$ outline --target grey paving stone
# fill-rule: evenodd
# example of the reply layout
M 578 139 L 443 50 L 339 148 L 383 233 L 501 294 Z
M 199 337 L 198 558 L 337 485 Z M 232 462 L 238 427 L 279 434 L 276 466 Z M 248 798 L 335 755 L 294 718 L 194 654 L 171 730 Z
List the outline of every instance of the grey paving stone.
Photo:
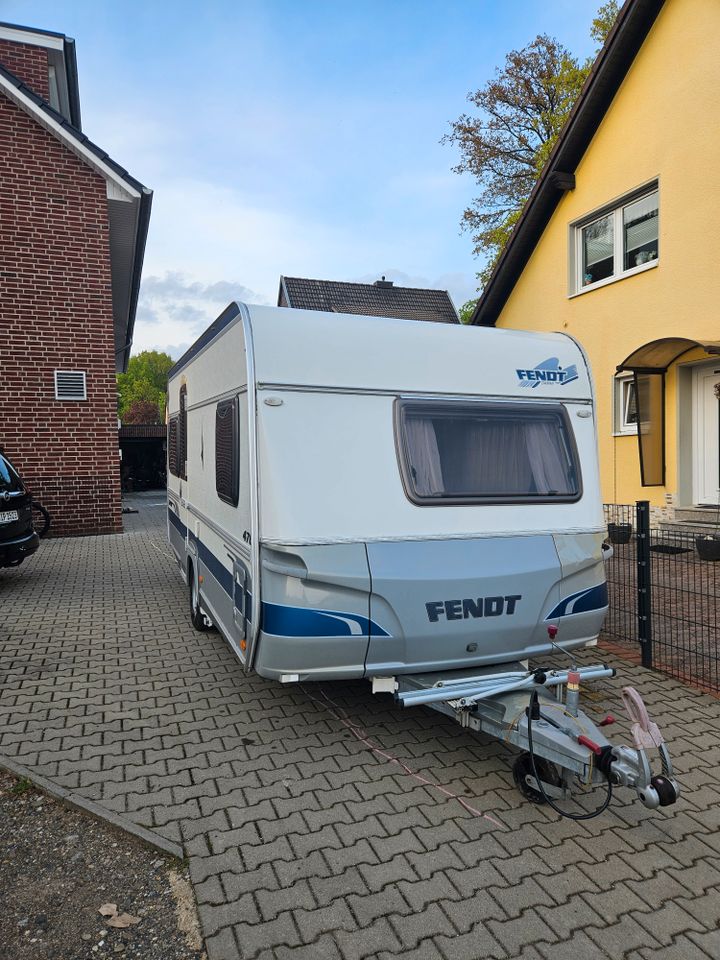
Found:
M 226 902 L 215 905 L 208 902 L 198 904 L 198 912 L 204 936 L 210 936 L 221 930 L 240 923 L 259 924 L 261 916 L 252 894 L 247 894 L 230 902 Z
M 208 960 L 240 960 L 243 955 L 238 945 L 232 927 L 226 927 L 215 934 L 211 936 L 206 936 L 205 944 Z
M 337 898 L 330 905 L 313 909 L 298 909 L 295 913 L 295 919 L 303 939 L 307 943 L 313 942 L 323 933 L 344 930 L 350 932 L 356 929 L 357 923 L 347 904 L 343 898 Z
M 492 936 L 483 924 L 475 924 L 472 929 L 465 933 L 446 936 L 440 935 L 433 938 L 444 960 L 476 960 L 494 958 L 501 960 L 507 956 L 506 951 Z
M 318 699 L 319 689 L 281 686 L 243 672 L 219 634 L 195 634 L 186 616 L 186 594 L 165 541 L 162 509 L 149 506 L 159 498 L 141 496 L 122 536 L 45 541 L 33 559 L 0 577 L 0 752 L 175 842 L 183 841 L 212 960 L 355 960 L 400 958 L 458 960 L 592 960 L 622 956 L 627 960 L 694 960 L 720 956 L 717 928 L 720 921 L 720 702 L 635 666 L 621 665 L 619 677 L 598 686 L 604 702 L 586 699 L 586 709 L 618 714 L 622 685 L 636 685 L 668 738 L 685 794 L 676 807 L 648 812 L 624 790 L 604 817 L 577 825 L 522 800 L 512 784 L 512 752 L 500 742 L 472 735 L 427 709 L 396 711 L 389 698 L 372 698 L 366 683 L 348 682 L 321 685 L 339 709 L 381 749 L 501 822 L 501 827 L 476 816 L 432 786 L 421 785 L 396 764 L 368 751 Z M 627 738 L 625 723 L 610 732 Z M 585 662 L 601 659 L 591 650 Z
M 395 932 L 387 919 L 381 918 L 367 927 L 351 932 L 340 930 L 333 933 L 337 946 L 339 956 L 346 960 L 365 960 L 376 957 L 381 953 L 385 951 L 395 954 L 399 952 L 402 946 Z

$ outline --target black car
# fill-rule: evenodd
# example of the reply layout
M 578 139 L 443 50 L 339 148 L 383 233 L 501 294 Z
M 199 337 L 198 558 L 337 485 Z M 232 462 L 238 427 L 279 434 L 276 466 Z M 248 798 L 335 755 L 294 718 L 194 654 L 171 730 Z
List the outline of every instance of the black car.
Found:
M 6 457 L 0 454 L 0 567 L 16 566 L 36 551 L 39 545 L 39 538 L 34 528 L 32 512 L 32 497 L 18 474 Z

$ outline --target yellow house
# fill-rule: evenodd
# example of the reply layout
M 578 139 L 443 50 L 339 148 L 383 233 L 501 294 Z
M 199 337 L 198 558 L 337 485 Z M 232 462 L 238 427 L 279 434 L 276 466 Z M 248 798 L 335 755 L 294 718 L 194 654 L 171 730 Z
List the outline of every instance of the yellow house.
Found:
M 596 388 L 603 499 L 616 504 L 648 499 L 656 510 L 719 504 L 720 288 L 720 1 L 710 0 L 627 0 L 472 317 L 472 323 L 519 329 L 556 330 L 570 334 L 582 344 L 590 360 Z

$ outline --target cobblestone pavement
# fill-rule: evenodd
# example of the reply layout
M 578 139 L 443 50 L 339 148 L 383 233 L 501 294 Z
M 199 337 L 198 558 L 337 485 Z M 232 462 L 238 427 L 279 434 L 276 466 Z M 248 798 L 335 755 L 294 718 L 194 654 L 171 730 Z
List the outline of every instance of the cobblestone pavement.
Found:
M 652 814 L 623 791 L 601 818 L 576 824 L 521 799 L 511 780 L 511 751 L 502 744 L 473 736 L 424 707 L 399 711 L 389 697 L 373 698 L 364 682 L 286 687 L 245 675 L 218 634 L 195 634 L 187 617 L 185 592 L 165 540 L 162 497 L 152 494 L 132 498 L 140 513 L 126 517 L 125 535 L 45 541 L 36 556 L 15 570 L 0 570 L 0 754 L 186 848 L 210 960 L 396 957 L 454 960 L 486 958 L 676 960 L 720 957 L 720 702 L 633 665 L 620 665 L 621 678 L 596 684 L 587 710 L 620 712 L 618 690 L 628 681 L 638 687 L 669 739 L 685 794 L 677 805 Z M 627 739 L 627 724 L 617 725 L 618 737 Z

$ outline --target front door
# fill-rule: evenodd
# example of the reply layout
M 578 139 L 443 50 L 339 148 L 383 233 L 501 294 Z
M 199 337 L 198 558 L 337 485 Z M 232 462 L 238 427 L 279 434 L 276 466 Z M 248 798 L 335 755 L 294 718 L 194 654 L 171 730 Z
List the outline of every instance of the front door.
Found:
M 719 413 L 720 405 L 720 364 L 695 368 L 694 375 L 695 417 L 694 450 L 694 499 L 697 504 L 718 506 L 720 502 L 720 445 L 719 441 L 720 421 Z

